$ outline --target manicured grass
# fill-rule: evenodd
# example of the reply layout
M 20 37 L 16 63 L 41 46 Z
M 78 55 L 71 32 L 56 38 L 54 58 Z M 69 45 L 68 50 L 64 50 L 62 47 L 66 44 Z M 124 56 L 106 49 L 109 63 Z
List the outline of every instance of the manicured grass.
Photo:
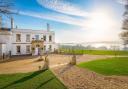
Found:
M 100 55 L 128 55 L 128 51 L 120 51 L 106 50 L 78 50 L 74 49 L 76 50 L 65 49 L 61 49 L 60 51 L 65 54 L 73 54 L 71 53 L 78 54 L 87 54 Z
M 115 57 L 113 58 L 112 58 L 97 60 L 91 61 L 78 64 L 79 67 L 86 68 L 90 70 L 94 71 L 101 74 L 108 75 L 128 75 L 128 57 L 117 57 L 119 58 Z
M 53 74 L 50 70 L 45 70 L 47 71 L 38 71 L 30 73 L 13 74 L 4 74 L 0 75 L 0 89 L 67 89 Z

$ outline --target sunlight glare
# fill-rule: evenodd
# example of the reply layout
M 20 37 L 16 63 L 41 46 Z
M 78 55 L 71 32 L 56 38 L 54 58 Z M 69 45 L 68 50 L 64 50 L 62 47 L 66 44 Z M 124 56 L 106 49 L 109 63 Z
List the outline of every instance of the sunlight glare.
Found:
M 90 16 L 89 20 L 88 18 L 87 24 L 86 24 L 90 32 L 89 36 L 90 34 L 91 38 L 92 36 L 96 38 L 95 39 L 99 40 L 106 39 L 107 40 L 106 36 L 107 37 L 108 37 L 108 33 L 109 33 L 113 30 L 111 29 L 116 29 L 114 28 L 116 24 L 114 17 L 113 19 L 114 14 L 110 11 L 105 9 L 99 9 L 101 10 L 97 10 L 93 11 L 93 12 Z
M 97 11 L 93 13 L 90 19 L 89 24 L 92 29 L 98 30 L 102 30 L 108 28 L 110 28 L 111 27 L 113 22 L 111 18 L 112 18 L 107 11 L 101 10 L 99 11 Z

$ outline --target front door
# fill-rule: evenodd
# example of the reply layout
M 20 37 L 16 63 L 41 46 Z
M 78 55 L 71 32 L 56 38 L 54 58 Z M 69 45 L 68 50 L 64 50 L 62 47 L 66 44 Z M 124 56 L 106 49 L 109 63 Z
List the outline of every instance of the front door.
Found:
M 36 47 L 35 50 L 35 54 L 33 54 L 37 56 L 39 53 L 38 47 Z

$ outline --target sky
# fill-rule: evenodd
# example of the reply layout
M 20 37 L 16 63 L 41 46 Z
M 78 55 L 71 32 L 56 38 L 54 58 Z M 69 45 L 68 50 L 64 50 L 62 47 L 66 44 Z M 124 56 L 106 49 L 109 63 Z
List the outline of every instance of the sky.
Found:
M 70 42 L 77 43 L 85 42 L 108 41 L 120 41 L 119 34 L 122 30 L 122 22 L 124 10 L 124 5 L 123 0 L 14 0 L 14 11 L 18 11 L 18 14 L 13 16 L 15 23 L 15 27 L 17 24 L 18 28 L 28 29 L 39 30 L 46 30 L 46 23 L 49 23 L 52 31 L 55 31 L 55 36 L 56 42 L 63 43 L 72 43 Z

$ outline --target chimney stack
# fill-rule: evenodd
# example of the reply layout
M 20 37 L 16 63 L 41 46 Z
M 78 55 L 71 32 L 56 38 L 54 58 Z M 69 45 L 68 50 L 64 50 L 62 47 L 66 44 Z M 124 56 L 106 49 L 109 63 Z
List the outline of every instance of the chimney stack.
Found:
M 50 25 L 51 24 L 47 23 L 47 31 L 50 31 Z
M 14 27 L 14 20 L 11 16 L 11 29 L 15 28 Z

